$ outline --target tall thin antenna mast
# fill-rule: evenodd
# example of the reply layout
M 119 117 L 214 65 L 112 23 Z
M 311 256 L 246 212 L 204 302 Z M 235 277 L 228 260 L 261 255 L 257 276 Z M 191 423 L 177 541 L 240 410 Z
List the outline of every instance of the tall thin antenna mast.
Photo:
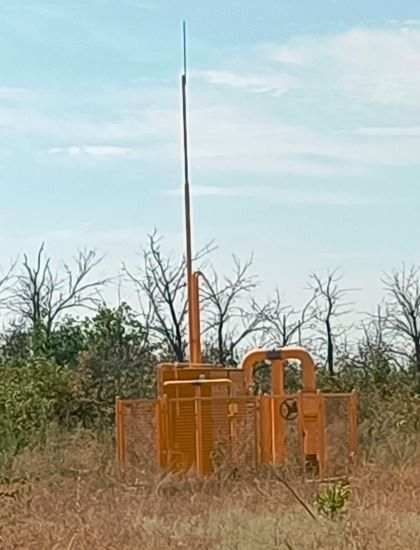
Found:
M 183 137 L 184 159 L 184 189 L 185 211 L 186 235 L 186 256 L 188 280 L 188 295 L 190 300 L 191 294 L 190 281 L 192 273 L 192 253 L 191 230 L 191 217 L 190 194 L 188 156 L 187 116 L 186 93 L 186 78 L 187 74 L 186 51 L 186 24 L 183 20 L 183 63 L 182 86 L 183 121 Z
M 201 363 L 200 325 L 199 296 L 198 278 L 198 274 L 192 272 L 192 241 L 190 191 L 188 163 L 187 109 L 186 100 L 186 77 L 187 73 L 186 34 L 186 25 L 184 20 L 183 25 L 183 63 L 182 86 L 183 120 L 184 169 L 184 189 L 185 211 L 186 239 L 186 261 L 188 301 L 189 341 L 189 348 L 190 364 Z

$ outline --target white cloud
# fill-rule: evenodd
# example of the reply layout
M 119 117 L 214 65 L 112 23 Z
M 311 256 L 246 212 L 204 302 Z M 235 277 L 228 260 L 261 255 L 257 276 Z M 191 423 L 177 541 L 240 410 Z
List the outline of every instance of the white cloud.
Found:
M 22 101 L 26 101 L 34 99 L 35 96 L 31 90 L 24 88 L 20 88 L 0 86 L 0 101 L 11 101 L 15 102 Z
M 195 167 L 206 170 L 308 174 L 320 176 L 361 174 L 367 166 L 387 166 L 420 165 L 420 129 L 416 126 L 405 126 L 410 117 L 418 114 L 420 103 L 420 31 L 411 20 L 409 28 L 406 23 L 380 29 L 356 28 L 329 36 L 302 36 L 276 46 L 260 46 L 256 51 L 266 59 L 255 59 L 255 64 L 261 68 L 261 73 L 220 70 L 199 71 L 196 76 L 216 85 L 252 93 L 281 94 L 288 90 L 287 103 L 280 101 L 267 107 L 267 115 L 257 114 L 248 104 L 245 112 L 240 102 L 191 111 L 190 118 L 194 138 L 191 157 Z M 371 125 L 352 130 L 346 126 L 354 124 L 355 114 L 358 121 L 367 119 Z M 285 123 L 293 109 L 304 124 Z M 372 137 L 389 137 L 394 139 L 373 141 Z M 335 114 L 331 108 L 332 103 L 338 106 Z M 282 64 L 273 68 L 272 60 Z M 309 100 L 307 104 L 301 101 L 304 95 Z M 343 129 L 338 131 L 338 119 Z M 246 60 L 247 68 L 253 62 Z M 395 108 L 391 116 L 389 107 Z M 284 74 L 285 67 L 291 74 Z M 313 121 L 316 129 L 310 128 Z
M 93 157 L 110 157 L 115 158 L 122 157 L 126 157 L 134 154 L 133 149 L 124 147 L 114 146 L 104 146 L 76 146 L 60 147 L 50 148 L 47 153 L 53 155 L 60 154 L 64 154 L 72 157 L 85 155 Z
M 194 139 L 191 155 L 193 166 L 205 170 L 217 170 L 264 173 L 280 173 L 285 172 L 318 176 L 353 174 L 368 165 L 390 166 L 411 165 L 420 165 L 420 157 L 418 153 L 420 146 L 420 139 L 402 136 L 398 140 L 371 140 L 369 136 L 340 133 L 315 131 L 304 127 L 285 124 L 280 117 L 258 115 L 233 108 L 216 108 L 196 110 L 190 117 Z
M 240 74 L 232 71 L 220 70 L 205 70 L 201 71 L 194 71 L 192 76 L 205 80 L 211 84 L 234 88 L 240 88 L 255 94 L 265 94 L 277 97 L 296 87 L 298 83 L 296 79 L 292 76 L 287 74 Z
M 359 135 L 379 137 L 420 137 L 420 126 L 409 126 L 405 127 L 362 127 L 355 130 L 354 133 Z
M 179 110 L 179 91 L 169 90 L 164 84 L 151 83 L 147 86 L 143 83 L 134 87 L 105 90 L 95 94 L 90 90 L 82 94 L 53 93 L 37 90 L 36 94 L 30 90 L 10 89 L 0 89 L 0 134 L 22 137 L 34 137 L 69 143 L 93 143 L 97 145 L 113 144 L 126 147 L 131 142 L 148 144 L 157 140 L 165 141 L 179 135 Z M 2 94 L 8 98 L 14 98 L 14 102 L 2 101 Z
M 285 46 L 276 47 L 272 53 L 272 57 L 278 62 L 288 65 L 294 65 L 301 66 L 305 65 L 305 51 L 301 49 L 296 48 L 292 46 L 284 45 Z
M 214 106 L 214 96 L 199 87 L 189 112 L 190 136 L 190 152 L 192 168 L 203 171 L 245 172 L 259 174 L 301 174 L 321 177 L 359 175 L 368 167 L 420 165 L 420 126 L 406 126 L 407 121 L 414 120 L 420 104 L 420 30 L 384 29 L 354 29 L 328 37 L 301 37 L 270 48 L 271 57 L 289 65 L 294 76 L 285 75 L 282 67 L 276 68 L 271 61 L 255 60 L 262 68 L 260 73 L 219 70 L 199 71 L 196 76 L 209 82 L 232 89 L 236 94 L 217 94 L 218 105 Z M 138 93 L 134 89 L 108 92 L 94 98 L 57 99 L 55 104 L 37 96 L 36 103 L 21 102 L 12 106 L 0 106 L 0 130 L 7 138 L 11 135 L 22 137 L 25 144 L 43 140 L 43 150 L 58 158 L 68 156 L 74 159 L 139 159 L 149 162 L 171 164 L 181 162 L 181 144 L 179 91 L 155 83 L 148 86 L 142 85 Z M 280 95 L 286 90 L 290 92 L 285 99 L 270 101 L 265 114 L 260 104 L 254 109 L 248 97 L 245 105 L 239 100 L 241 91 L 257 94 Z M 331 92 L 337 93 L 344 111 L 340 119 L 341 130 L 337 130 L 337 120 L 322 119 L 324 113 L 331 114 Z M 367 102 L 358 113 L 356 131 L 352 108 L 355 98 Z M 296 88 L 312 100 L 306 104 L 294 102 Z M 396 108 L 391 118 L 387 118 L 388 102 Z M 399 113 L 402 104 L 408 108 L 400 118 Z M 382 105 L 372 108 L 372 101 Z M 38 154 L 41 163 L 46 158 Z
M 403 24 L 405 26 L 420 26 L 420 19 L 416 19 L 412 18 L 404 21 Z
M 420 130 L 416 127 L 402 128 L 361 127 L 355 130 L 338 132 L 316 131 L 304 127 L 285 124 L 280 116 L 265 116 L 227 104 L 216 107 L 194 107 L 189 114 L 191 129 L 190 157 L 193 170 L 209 171 L 308 174 L 321 177 L 339 174 L 343 176 L 360 174 L 364 166 L 372 165 L 394 166 L 419 164 Z M 179 112 L 175 110 L 146 111 L 128 125 L 125 117 L 110 123 L 103 121 L 87 133 L 99 140 L 95 145 L 54 146 L 47 150 L 50 155 L 71 157 L 75 159 L 91 158 L 102 159 L 140 159 L 150 162 L 181 163 Z M 71 126 L 66 134 L 82 139 L 87 124 L 81 124 L 78 132 Z M 392 140 L 371 140 L 372 136 L 387 136 L 396 138 Z M 115 137 L 113 146 L 108 144 Z
M 191 185 L 191 193 L 194 197 L 233 198 L 252 198 L 256 200 L 260 199 L 264 201 L 268 199 L 272 201 L 279 201 L 283 205 L 311 205 L 334 206 L 348 206 L 377 204 L 382 201 L 380 198 L 364 193 L 356 193 L 352 194 L 343 192 L 339 190 L 334 191 L 328 190 L 318 186 L 307 188 L 298 189 L 283 185 L 279 186 L 228 186 L 224 187 L 216 186 L 209 186 Z M 183 196 L 183 188 L 178 188 L 167 191 L 166 194 L 178 196 Z
M 268 48 L 271 58 L 283 64 L 299 65 L 300 71 L 301 86 L 326 90 L 337 90 L 347 93 L 360 100 L 383 105 L 419 105 L 420 85 L 420 28 L 401 25 L 400 26 L 380 29 L 368 28 L 354 28 L 342 33 L 328 36 L 303 36 L 286 43 Z

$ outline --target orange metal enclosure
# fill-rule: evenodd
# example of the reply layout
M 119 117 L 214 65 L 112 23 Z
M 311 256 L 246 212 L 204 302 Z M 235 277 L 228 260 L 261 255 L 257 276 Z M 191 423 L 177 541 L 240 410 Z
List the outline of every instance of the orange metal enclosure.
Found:
M 116 399 L 116 412 L 118 457 L 121 464 L 136 463 L 143 466 L 152 465 L 177 471 L 194 469 L 202 474 L 210 474 L 225 464 L 241 468 L 270 464 L 274 466 L 289 465 L 298 466 L 306 472 L 324 479 L 344 475 L 357 452 L 357 394 L 324 394 L 315 388 L 315 367 L 311 357 L 303 348 L 289 347 L 277 351 L 255 350 L 246 355 L 240 368 L 226 368 L 202 364 L 162 364 L 158 366 L 157 387 L 158 399 L 147 401 L 128 401 Z M 272 377 L 272 394 L 251 396 L 254 365 L 271 361 Z M 298 359 L 302 366 L 302 390 L 295 394 L 287 394 L 284 389 L 283 374 L 284 360 Z
M 186 226 L 186 260 L 189 349 L 190 362 L 184 364 L 166 363 L 157 366 L 157 400 L 116 400 L 116 418 L 118 457 L 120 464 L 134 463 L 142 468 L 166 468 L 177 471 L 194 469 L 202 474 L 209 474 L 226 464 L 241 468 L 253 468 L 268 464 L 274 466 L 297 465 L 305 472 L 323 478 L 346 475 L 346 470 L 357 452 L 357 394 L 325 394 L 316 389 L 315 367 L 313 359 L 305 349 L 298 347 L 287 347 L 273 351 L 258 349 L 250 351 L 244 358 L 240 367 L 236 369 L 202 363 L 199 297 L 199 272 L 193 272 L 192 240 L 188 159 L 186 84 L 186 38 L 184 25 L 183 29 L 184 51 L 184 71 L 181 78 L 183 123 L 185 220 Z M 294 394 L 287 394 L 284 385 L 284 363 L 292 360 L 300 361 L 302 371 L 302 390 Z M 268 362 L 271 366 L 271 392 L 264 394 L 254 395 L 254 367 Z

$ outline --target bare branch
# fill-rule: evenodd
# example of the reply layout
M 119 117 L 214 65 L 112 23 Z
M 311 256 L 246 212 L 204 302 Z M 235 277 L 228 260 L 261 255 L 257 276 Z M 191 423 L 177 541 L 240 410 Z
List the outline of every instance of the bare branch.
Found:
M 389 273 L 385 274 L 382 280 L 387 297 L 387 304 L 383 319 L 384 331 L 393 338 L 395 347 L 399 354 L 407 357 L 414 363 L 415 367 L 416 373 L 420 375 L 420 273 L 418 268 L 413 265 L 408 268 L 403 264 L 399 270 L 394 269 Z M 409 348 L 407 351 L 407 344 Z
M 29 322 L 32 326 L 41 325 L 49 335 L 59 316 L 69 309 L 97 307 L 101 301 L 99 291 L 110 279 L 98 279 L 88 280 L 93 270 L 98 266 L 102 259 L 97 257 L 95 251 L 81 251 L 75 259 L 75 267 L 72 271 L 69 265 L 64 263 L 62 274 L 54 273 L 51 268 L 51 259 L 45 255 L 45 247 L 43 242 L 38 251 L 35 264 L 31 265 L 25 253 L 21 273 L 17 275 L 15 284 L 8 301 L 8 308 L 19 316 L 23 322 Z
M 181 362 L 185 360 L 187 345 L 187 318 L 188 310 L 186 280 L 186 267 L 185 256 L 176 261 L 172 255 L 164 256 L 161 246 L 162 238 L 155 229 L 148 237 L 148 247 L 142 251 L 142 263 L 133 273 L 125 265 L 123 268 L 125 273 L 136 288 L 143 323 L 151 333 L 165 340 L 176 360 Z M 201 261 L 214 249 L 213 243 L 209 243 L 197 252 L 193 259 L 194 262 Z
M 262 307 L 254 301 L 253 307 L 259 314 L 262 318 L 264 325 L 264 330 L 266 337 L 266 345 L 275 347 L 279 346 L 282 347 L 293 344 L 302 344 L 302 331 L 314 320 L 314 313 L 313 309 L 314 295 L 309 299 L 300 312 L 297 311 L 288 305 L 284 305 L 280 296 L 280 292 L 277 288 L 274 298 Z
M 18 261 L 12 261 L 8 269 L 4 273 L 0 274 L 0 308 L 7 308 L 9 299 L 10 293 L 13 287 L 14 274 L 17 262 Z
M 343 335 L 345 328 L 335 322 L 338 318 L 349 313 L 348 307 L 353 304 L 344 301 L 349 291 L 354 289 L 342 289 L 339 285 L 342 277 L 337 268 L 323 277 L 313 272 L 310 276 L 310 283 L 309 288 L 313 293 L 313 317 L 315 321 L 314 327 L 320 334 L 320 340 L 326 347 L 326 362 L 330 375 L 335 375 L 334 363 L 335 355 L 335 342 L 337 338 Z
M 233 254 L 233 274 L 220 277 L 213 267 L 211 278 L 203 277 L 204 283 L 202 291 L 205 319 L 203 333 L 207 335 L 206 349 L 208 355 L 216 359 L 217 363 L 224 364 L 228 363 L 235 364 L 238 347 L 253 334 L 263 330 L 263 313 L 252 307 L 245 308 L 250 302 L 250 295 L 258 284 L 257 278 L 249 273 L 252 265 L 252 257 L 247 261 L 243 263 Z

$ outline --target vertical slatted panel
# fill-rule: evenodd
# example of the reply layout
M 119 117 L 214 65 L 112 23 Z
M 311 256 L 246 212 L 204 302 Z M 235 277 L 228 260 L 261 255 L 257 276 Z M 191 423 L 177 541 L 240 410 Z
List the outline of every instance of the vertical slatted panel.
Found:
M 186 399 L 169 399 L 168 411 L 169 417 L 168 427 L 169 429 L 169 466 L 175 470 L 187 470 L 195 466 L 196 462 L 196 421 L 195 414 L 194 399 L 190 398 Z
M 227 386 L 212 386 L 212 397 L 203 399 L 202 410 L 202 422 L 203 444 L 202 448 L 203 454 L 203 464 L 205 473 L 212 473 L 222 464 L 229 460 L 230 452 L 229 417 L 229 395 Z
M 169 427 L 172 432 L 170 444 L 171 467 L 177 470 L 184 470 L 192 468 L 201 469 L 203 474 L 210 474 L 222 466 L 253 467 L 257 462 L 257 400 L 253 398 L 229 398 L 227 394 L 211 397 L 170 399 L 168 409 L 170 413 Z M 198 435 L 200 447 L 196 444 Z

